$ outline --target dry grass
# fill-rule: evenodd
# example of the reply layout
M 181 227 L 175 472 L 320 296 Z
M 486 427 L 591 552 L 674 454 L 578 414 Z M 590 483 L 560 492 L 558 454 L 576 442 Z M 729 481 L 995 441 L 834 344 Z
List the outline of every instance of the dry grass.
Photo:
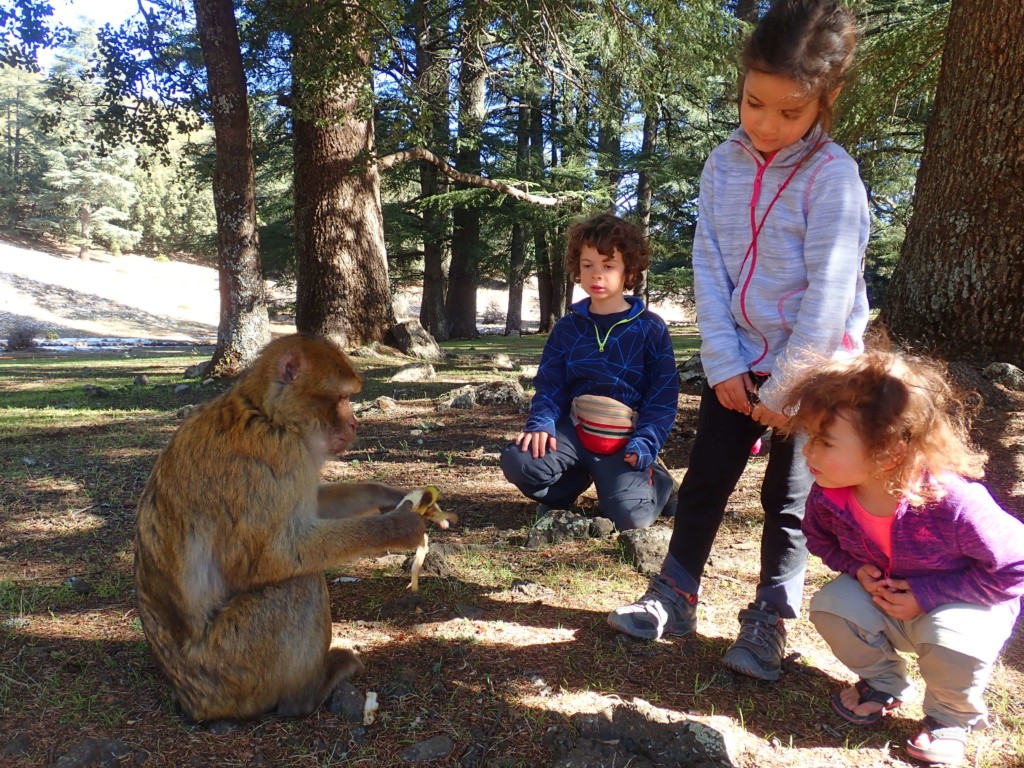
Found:
M 575 713 L 634 696 L 712 724 L 728 734 L 737 767 L 905 766 L 902 744 L 914 731 L 921 711 L 915 700 L 875 730 L 850 730 L 831 714 L 826 698 L 849 678 L 806 621 L 790 622 L 790 650 L 801 654 L 778 685 L 759 683 L 724 672 L 716 662 L 736 631 L 736 613 L 749 600 L 757 574 L 757 488 L 763 460 L 755 458 L 734 496 L 707 574 L 697 637 L 653 643 L 634 642 L 614 633 L 605 623 L 606 612 L 641 593 L 645 580 L 622 562 L 612 540 L 570 543 L 537 551 L 522 548 L 534 510 L 501 478 L 496 453 L 519 428 L 524 416 L 514 408 L 439 412 L 430 398 L 480 375 L 457 367 L 441 371 L 442 380 L 403 394 L 396 409 L 363 416 L 360 443 L 345 461 L 330 463 L 326 474 L 340 480 L 376 479 L 411 486 L 430 482 L 442 488 L 444 508 L 460 513 L 460 524 L 431 538 L 472 545 L 454 559 L 457 575 L 447 579 L 424 577 L 418 604 L 405 599 L 407 578 L 395 559 L 356 562 L 343 573 L 360 581 L 331 583 L 336 638 L 360 650 L 368 670 L 352 682 L 381 694 L 380 720 L 364 729 L 323 710 L 304 720 L 263 719 L 222 734 L 185 725 L 174 712 L 168 687 L 154 669 L 134 610 L 131 571 L 134 506 L 153 460 L 175 427 L 174 413 L 184 402 L 171 392 L 189 358 L 99 359 L 0 359 L 0 752 L 20 734 L 25 755 L 0 757 L 3 766 L 49 765 L 75 745 L 92 738 L 119 739 L 130 753 L 123 760 L 153 766 L 250 766 L 396 765 L 402 748 L 435 735 L 449 735 L 455 749 L 433 765 L 542 766 L 553 762 L 543 736 Z M 1024 639 L 1018 629 L 997 669 L 988 697 L 997 723 L 970 741 L 971 764 L 988 768 L 1020 766 L 1024 757 Z M 978 439 L 992 454 L 989 485 L 1006 508 L 1024 518 L 1024 405 L 1012 398 L 980 419 Z M 696 395 L 682 397 L 679 425 L 667 449 L 668 465 L 682 474 L 691 441 L 682 435 L 695 419 Z M 371 396 L 394 393 L 382 381 L 398 361 L 384 361 L 367 370 Z M 514 578 L 540 583 L 539 597 L 526 597 L 510 588 Z M 809 593 L 828 576 L 819 563 L 812 564 Z M 80 595 L 67 582 L 74 575 L 89 582 L 92 591 Z M 107 395 L 86 395 L 83 383 L 104 387 Z M 148 372 L 151 384 L 133 387 L 132 376 Z M 212 386 L 189 399 L 212 396 Z

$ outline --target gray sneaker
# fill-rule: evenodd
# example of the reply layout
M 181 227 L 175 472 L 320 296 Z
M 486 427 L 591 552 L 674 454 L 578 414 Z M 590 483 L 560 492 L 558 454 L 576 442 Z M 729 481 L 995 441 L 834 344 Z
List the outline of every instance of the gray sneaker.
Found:
M 613 610 L 608 617 L 608 623 L 617 630 L 637 638 L 655 640 L 665 635 L 687 635 L 694 632 L 696 625 L 696 598 L 688 599 L 674 589 L 670 581 L 659 575 L 652 578 L 645 594 L 636 602 Z
M 737 672 L 759 679 L 769 681 L 777 681 L 780 677 L 786 642 L 786 632 L 784 624 L 777 611 L 765 602 L 751 603 L 748 608 L 739 611 L 740 629 L 738 637 L 722 657 L 722 663 L 727 667 Z

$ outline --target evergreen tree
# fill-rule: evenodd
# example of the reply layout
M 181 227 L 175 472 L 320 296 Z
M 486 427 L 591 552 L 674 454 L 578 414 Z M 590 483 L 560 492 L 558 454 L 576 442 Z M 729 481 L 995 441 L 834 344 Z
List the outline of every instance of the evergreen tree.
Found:
M 129 222 L 129 210 L 137 195 L 132 178 L 136 162 L 136 151 L 129 145 L 102 148 L 95 106 L 102 85 L 96 70 L 97 45 L 95 28 L 88 26 L 76 32 L 68 46 L 56 52 L 53 66 L 46 80 L 46 92 L 51 108 L 44 124 L 53 139 L 50 147 L 43 152 L 44 164 L 41 187 L 32 197 L 34 212 L 25 224 L 37 232 L 55 235 L 78 246 L 80 258 L 87 260 L 90 248 L 97 244 L 116 252 L 132 248 L 141 234 Z
M 928 126 L 913 214 L 881 319 L 897 337 L 925 346 L 944 357 L 1002 361 L 1024 366 L 1024 194 L 1020 193 L 1024 169 L 1024 67 L 1024 6 L 1017 0 L 996 0 L 987 3 L 953 0 L 943 54 L 934 111 Z
M 2 173 L 0 179 L 0 226 L 12 228 L 17 227 L 32 214 L 31 201 L 33 193 L 41 187 L 45 163 L 44 153 L 51 143 L 41 127 L 41 118 L 47 107 L 44 98 L 43 75 L 22 68 L 4 65 L 0 67 L 0 129 L 3 139 Z
M 131 221 L 137 224 L 140 234 L 137 250 L 149 256 L 170 256 L 179 254 L 204 255 L 215 261 L 217 246 L 216 219 L 210 180 L 198 173 L 192 148 L 212 147 L 212 131 L 206 130 L 206 136 L 188 139 L 178 136 L 173 139 L 170 150 L 176 160 L 172 163 L 162 163 L 156 151 L 144 145 L 138 147 L 139 162 L 132 179 L 138 192 L 130 213 Z

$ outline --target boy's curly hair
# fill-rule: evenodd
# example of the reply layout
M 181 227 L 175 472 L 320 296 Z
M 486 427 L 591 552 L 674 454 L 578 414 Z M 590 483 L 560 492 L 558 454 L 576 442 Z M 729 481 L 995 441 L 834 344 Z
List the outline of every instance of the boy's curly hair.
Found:
M 886 336 L 879 336 L 865 352 L 857 357 L 826 362 L 808 368 L 788 392 L 782 411 L 791 417 L 785 432 L 803 431 L 813 440 L 819 438 L 838 417 L 848 418 L 857 430 L 872 464 L 880 475 L 888 478 L 891 490 L 906 497 L 915 506 L 942 497 L 941 476 L 951 473 L 973 479 L 983 477 L 986 455 L 972 446 L 969 435 L 970 421 L 981 402 L 976 393 L 961 393 L 948 382 L 947 366 L 936 360 L 893 350 Z
M 580 280 L 580 252 L 585 245 L 592 245 L 604 258 L 613 258 L 615 250 L 620 251 L 625 267 L 624 284 L 627 289 L 633 288 L 640 280 L 642 272 L 650 267 L 650 247 L 638 226 L 610 213 L 603 213 L 573 224 L 567 234 L 567 248 L 564 260 L 566 274 L 576 282 Z

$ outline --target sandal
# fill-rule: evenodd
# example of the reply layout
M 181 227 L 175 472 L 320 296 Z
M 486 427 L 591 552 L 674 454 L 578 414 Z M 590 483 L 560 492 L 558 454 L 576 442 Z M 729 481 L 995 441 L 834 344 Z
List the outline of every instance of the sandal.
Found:
M 967 729 L 960 727 L 944 725 L 931 716 L 926 716 L 923 721 L 921 731 L 913 739 L 908 741 L 906 748 L 911 757 L 929 764 L 943 766 L 960 764 L 965 758 Z
M 860 715 L 848 708 L 842 703 L 841 692 L 835 693 L 831 698 L 831 704 L 834 711 L 842 718 L 848 722 L 858 726 L 867 726 L 876 723 L 888 712 L 900 706 L 902 702 L 890 694 L 875 689 L 862 679 L 853 685 L 859 696 L 858 705 L 870 702 L 882 704 L 881 708 L 866 715 Z

